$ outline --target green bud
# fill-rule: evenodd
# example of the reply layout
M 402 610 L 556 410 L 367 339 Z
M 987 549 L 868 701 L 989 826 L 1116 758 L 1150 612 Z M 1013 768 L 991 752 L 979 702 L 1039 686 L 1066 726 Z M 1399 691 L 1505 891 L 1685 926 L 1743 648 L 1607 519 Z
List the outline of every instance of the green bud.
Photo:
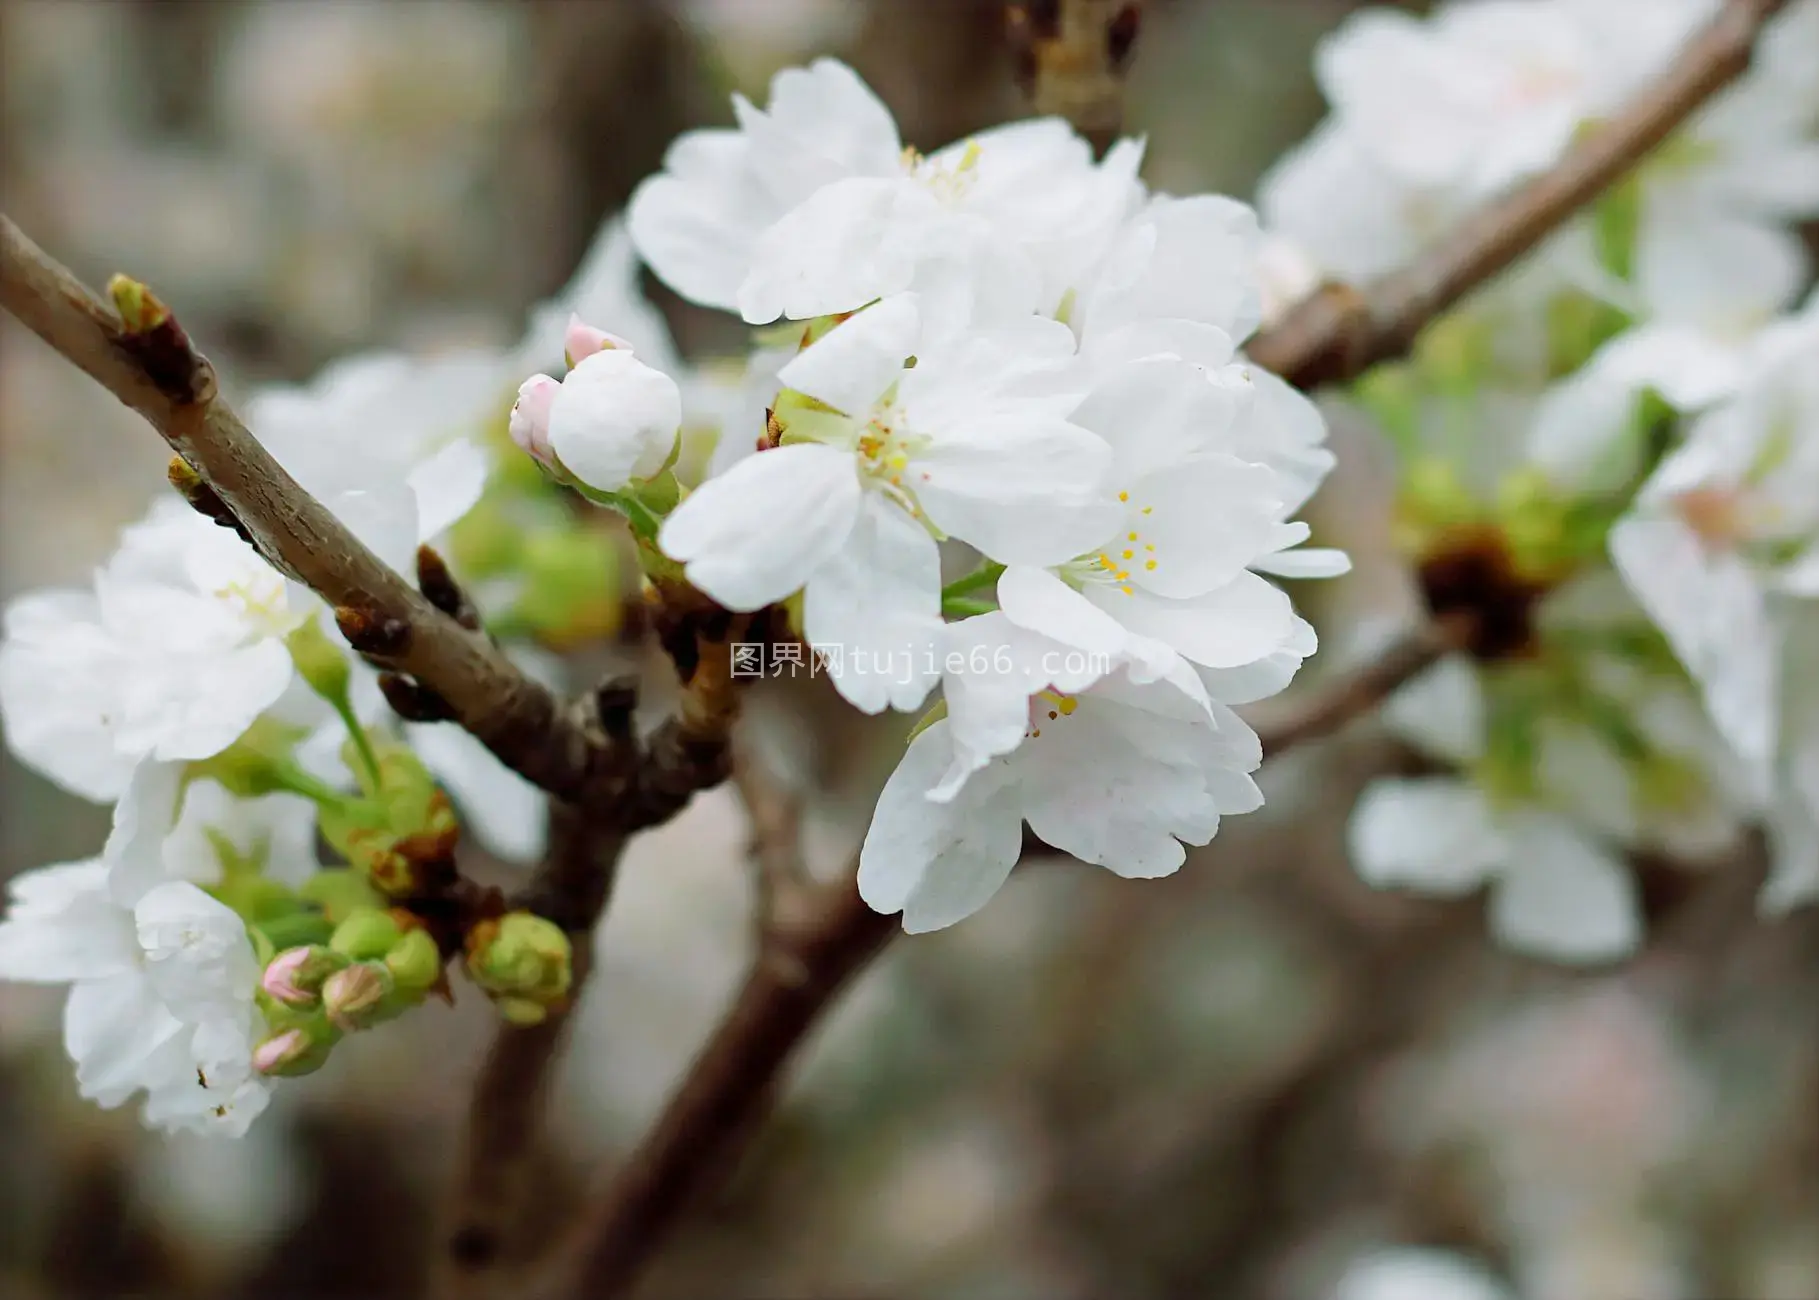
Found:
M 443 960 L 436 943 L 426 930 L 414 929 L 405 933 L 384 957 L 384 963 L 400 993 L 421 995 L 437 984 L 442 974 Z
M 287 636 L 285 643 L 300 676 L 318 696 L 340 708 L 346 704 L 351 672 L 349 657 L 344 645 L 330 638 L 323 629 L 319 618 L 311 617 Z
M 554 922 L 527 912 L 515 912 L 474 926 L 467 938 L 466 967 L 472 980 L 501 1004 L 501 1013 L 516 1024 L 535 1023 L 565 1000 L 572 983 L 572 949 L 566 934 Z
M 293 909 L 281 915 L 269 916 L 254 922 L 253 928 L 264 935 L 276 949 L 325 944 L 333 932 L 334 924 L 324 913 L 312 907 L 297 908 L 293 903 Z
M 254 798 L 291 789 L 295 747 L 306 733 L 305 729 L 287 726 L 268 717 L 261 717 L 228 748 L 208 759 L 189 764 L 188 773 L 194 777 L 205 777 L 216 781 L 237 797 Z
M 382 1005 L 394 989 L 393 977 L 384 965 L 376 962 L 362 962 L 344 967 L 327 978 L 321 988 L 322 1003 L 330 1022 L 343 1032 L 352 1032 L 369 1027 L 381 1019 Z
M 608 533 L 567 522 L 532 534 L 525 541 L 522 553 L 523 583 L 512 611 L 517 619 L 536 629 L 542 637 L 558 647 L 598 640 L 617 631 L 621 615 L 621 572 L 616 540 Z
M 330 868 L 321 870 L 304 882 L 298 891 L 300 897 L 319 906 L 331 924 L 337 925 L 359 910 L 384 910 L 385 900 L 359 872 L 345 868 Z
M 355 961 L 380 960 L 403 939 L 404 930 L 389 912 L 370 909 L 362 909 L 352 913 L 337 926 L 328 944 L 336 952 Z

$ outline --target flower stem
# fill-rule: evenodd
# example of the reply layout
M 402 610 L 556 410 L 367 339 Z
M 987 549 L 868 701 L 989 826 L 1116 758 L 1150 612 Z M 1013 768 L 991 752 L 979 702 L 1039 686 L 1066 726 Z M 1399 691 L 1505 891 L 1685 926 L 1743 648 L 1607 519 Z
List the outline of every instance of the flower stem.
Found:
M 1006 566 L 1000 563 L 988 561 L 980 568 L 944 586 L 941 593 L 944 602 L 994 584 L 1005 570 Z

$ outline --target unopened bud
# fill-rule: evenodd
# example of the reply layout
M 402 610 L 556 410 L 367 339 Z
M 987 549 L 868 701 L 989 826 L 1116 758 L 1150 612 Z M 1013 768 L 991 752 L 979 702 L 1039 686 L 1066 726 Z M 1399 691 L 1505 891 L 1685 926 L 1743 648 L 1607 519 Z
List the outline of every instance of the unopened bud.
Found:
M 540 465 L 554 473 L 557 469 L 557 462 L 549 440 L 550 412 L 561 384 L 548 375 L 536 374 L 522 384 L 509 418 L 509 431 L 512 441 Z
M 565 336 L 565 354 L 568 365 L 573 369 L 583 358 L 605 350 L 631 350 L 631 344 L 623 338 L 587 324 L 576 314 L 571 314 Z
M 331 1023 L 344 1032 L 351 1032 L 368 1027 L 375 1022 L 384 1002 L 393 989 L 393 978 L 385 966 L 374 962 L 362 962 L 347 967 L 331 975 L 322 986 L 322 1001 Z
M 261 979 L 261 987 L 266 994 L 289 1007 L 303 1009 L 315 1006 L 320 1000 L 324 981 L 349 964 L 346 957 L 326 947 L 312 945 L 289 948 L 281 952 L 267 965 Z
M 127 331 L 134 334 L 146 333 L 164 324 L 170 317 L 169 309 L 142 283 L 122 274 L 116 274 L 109 280 L 108 291 Z
M 568 475 L 600 493 L 617 493 L 634 481 L 649 479 L 664 470 L 676 448 L 682 415 L 680 390 L 672 378 L 638 360 L 630 351 L 610 348 L 582 358 L 551 399 L 547 425 L 549 446 Z
M 466 961 L 469 975 L 500 1004 L 501 1011 L 516 1024 L 536 1023 L 566 998 L 572 982 L 572 950 L 566 934 L 554 922 L 527 912 L 515 912 L 478 924 L 468 933 Z
M 435 985 L 441 976 L 444 961 L 435 941 L 426 930 L 416 929 L 406 932 L 402 938 L 384 957 L 384 963 L 399 991 L 413 996 L 424 993 Z
M 329 945 L 335 952 L 355 961 L 381 960 L 402 939 L 404 931 L 389 913 L 373 909 L 360 909 L 353 912 L 337 926 Z
M 314 1037 L 302 1028 L 290 1028 L 272 1035 L 255 1046 L 252 1056 L 253 1067 L 258 1073 L 269 1076 L 292 1077 L 313 1072 L 326 1061 L 331 1045 L 328 1039 Z

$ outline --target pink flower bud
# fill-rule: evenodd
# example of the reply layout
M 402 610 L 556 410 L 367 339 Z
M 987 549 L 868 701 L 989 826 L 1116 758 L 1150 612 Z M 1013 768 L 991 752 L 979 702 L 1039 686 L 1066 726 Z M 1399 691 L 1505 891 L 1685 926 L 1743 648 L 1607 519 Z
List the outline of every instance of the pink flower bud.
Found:
M 558 380 L 540 373 L 523 382 L 509 419 L 509 433 L 514 443 L 545 468 L 554 470 L 556 462 L 549 440 L 550 413 L 555 397 L 561 386 Z
M 346 1033 L 370 1026 L 381 1009 L 381 1004 L 392 990 L 393 982 L 385 966 L 376 963 L 366 962 L 350 966 L 329 977 L 322 987 L 322 997 L 330 1022 Z
M 268 995 L 287 1006 L 302 1008 L 312 1006 L 317 1000 L 317 994 L 303 988 L 297 983 L 297 977 L 311 962 L 311 953 L 308 947 L 297 947 L 280 952 L 265 969 L 261 979 L 261 986 Z
M 573 368 L 584 358 L 598 352 L 613 349 L 631 350 L 627 340 L 587 324 L 577 315 L 571 314 L 565 337 L 565 352 L 569 366 Z
M 290 1029 L 276 1034 L 259 1043 L 253 1050 L 252 1061 L 255 1070 L 264 1075 L 282 1074 L 289 1067 L 303 1060 L 312 1051 L 313 1043 L 309 1035 L 300 1029 Z

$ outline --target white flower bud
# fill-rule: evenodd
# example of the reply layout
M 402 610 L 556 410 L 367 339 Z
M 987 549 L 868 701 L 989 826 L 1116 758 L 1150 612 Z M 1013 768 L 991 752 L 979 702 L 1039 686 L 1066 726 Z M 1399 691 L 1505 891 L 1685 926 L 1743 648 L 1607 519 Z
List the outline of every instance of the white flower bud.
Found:
M 555 469 L 555 464 L 549 441 L 549 419 L 551 407 L 560 386 L 559 382 L 547 375 L 537 374 L 523 382 L 509 417 L 509 434 L 517 446 L 546 468 Z
M 631 480 L 651 478 L 661 470 L 674 449 L 681 421 L 681 399 L 677 384 L 668 376 L 638 361 L 628 350 L 608 349 L 583 358 L 564 380 L 551 405 L 548 423 L 549 445 L 566 471 L 596 490 L 611 492 L 622 490 Z

